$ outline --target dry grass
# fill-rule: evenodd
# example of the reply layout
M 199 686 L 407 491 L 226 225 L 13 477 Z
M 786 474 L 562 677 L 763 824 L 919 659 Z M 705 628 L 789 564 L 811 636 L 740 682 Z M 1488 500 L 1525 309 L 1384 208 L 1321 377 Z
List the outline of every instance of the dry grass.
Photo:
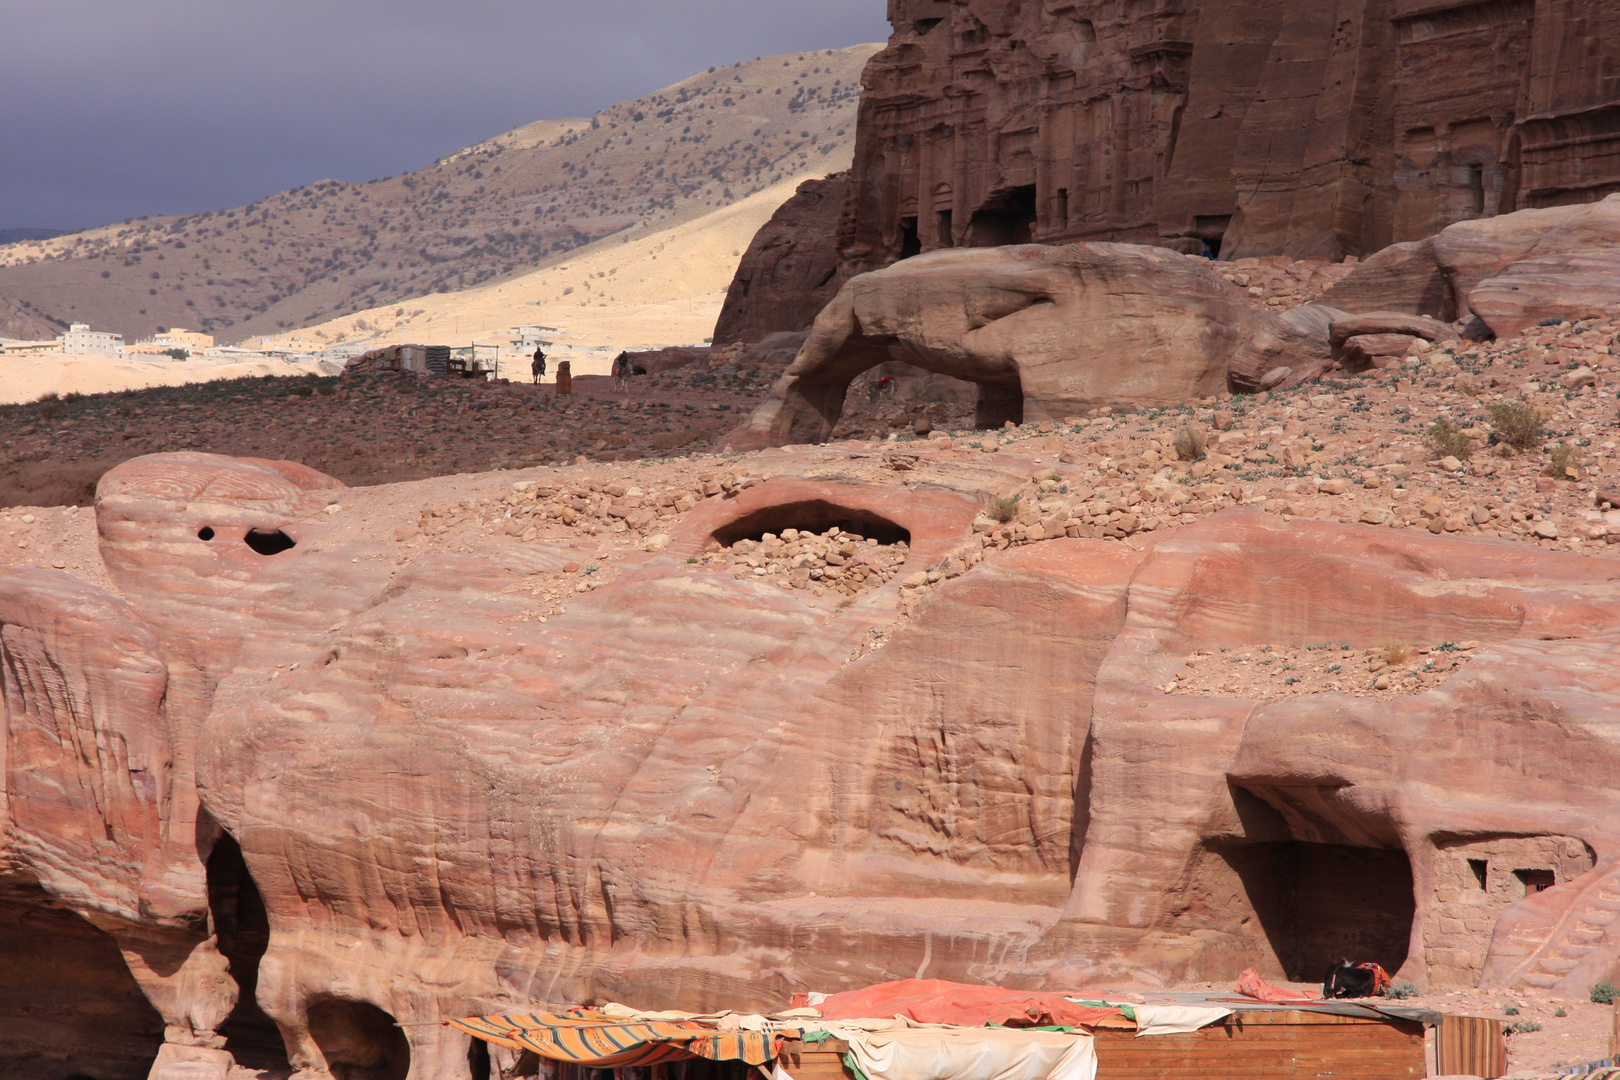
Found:
M 1441 416 L 1430 429 L 1427 437 L 1436 458 L 1451 456 L 1461 461 L 1469 460 L 1475 449 L 1474 440 L 1455 426 L 1448 417 Z
M 1546 440 L 1545 417 L 1537 410 L 1523 402 L 1508 402 L 1489 406 L 1493 422 L 1492 438 L 1498 443 L 1508 445 L 1519 451 L 1537 450 Z
M 1021 494 L 1012 496 L 996 498 L 991 501 L 987 513 L 995 521 L 1004 524 L 1012 520 L 1018 513 L 1021 503 Z
M 1196 461 L 1204 459 L 1207 453 L 1207 439 L 1201 430 L 1190 425 L 1179 430 L 1174 438 L 1174 448 L 1179 459 L 1185 461 Z
M 1553 449 L 1550 454 L 1549 474 L 1555 478 L 1566 479 L 1572 481 L 1579 480 L 1581 475 L 1580 465 L 1582 456 L 1578 447 L 1570 443 L 1564 443 Z
M 1394 667 L 1405 664 L 1410 661 L 1414 654 L 1412 647 L 1405 643 L 1392 643 L 1381 646 L 1380 654 L 1387 665 Z

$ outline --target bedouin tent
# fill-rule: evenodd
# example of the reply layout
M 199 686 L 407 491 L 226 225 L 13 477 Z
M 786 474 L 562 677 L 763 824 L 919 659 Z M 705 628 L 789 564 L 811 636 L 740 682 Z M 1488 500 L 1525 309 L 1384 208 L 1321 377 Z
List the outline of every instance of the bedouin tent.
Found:
M 487 1042 L 517 1051 L 528 1050 L 546 1058 L 600 1069 L 647 1065 L 700 1058 L 718 1061 L 737 1060 L 762 1066 L 777 1056 L 776 1036 L 763 1031 L 718 1031 L 711 1025 L 681 1021 L 628 1021 L 589 1016 L 577 1017 L 543 1013 L 527 1013 L 468 1018 L 448 1021 L 450 1025 Z

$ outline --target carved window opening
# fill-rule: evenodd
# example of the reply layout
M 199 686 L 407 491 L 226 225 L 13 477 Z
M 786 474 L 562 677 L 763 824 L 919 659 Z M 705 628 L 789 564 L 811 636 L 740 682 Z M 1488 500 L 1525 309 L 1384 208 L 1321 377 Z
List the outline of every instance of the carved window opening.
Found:
M 318 998 L 310 1003 L 307 1014 L 310 1034 L 319 1047 L 335 1080 L 407 1080 L 410 1066 L 410 1047 L 403 1030 L 398 1027 L 393 1016 L 373 1004 L 338 998 Z
M 255 997 L 261 961 L 268 948 L 270 931 L 266 908 L 236 840 L 226 833 L 215 845 L 206 865 L 210 915 L 220 952 L 230 963 L 230 972 L 240 988 L 237 1005 L 219 1031 L 227 1040 L 226 1047 L 240 1065 L 250 1069 L 271 1070 L 291 1068 L 284 1043 L 275 1023 L 259 1006 Z
M 1037 218 L 1037 192 L 1034 184 L 998 191 L 974 214 L 969 227 L 973 247 L 996 247 L 1031 243 Z
M 1545 891 L 1553 887 L 1556 883 L 1556 876 L 1552 869 L 1516 869 L 1513 874 L 1518 881 L 1524 895 L 1531 895 Z
M 293 549 L 297 544 L 281 530 L 268 530 L 252 529 L 246 535 L 243 540 L 252 550 L 261 555 L 271 556 Z
M 952 210 L 947 209 L 936 212 L 936 238 L 937 246 L 941 248 L 950 248 L 955 246 L 953 218 Z
M 1487 891 L 1489 874 L 1489 864 L 1487 859 L 1467 859 L 1469 869 L 1479 891 Z
M 725 548 L 745 539 L 759 542 L 767 532 L 779 536 L 788 528 L 820 535 L 833 527 L 862 539 L 873 539 L 882 544 L 910 543 L 911 534 L 906 528 L 872 511 L 848 507 L 818 499 L 790 503 L 759 509 L 717 530 L 711 536 Z

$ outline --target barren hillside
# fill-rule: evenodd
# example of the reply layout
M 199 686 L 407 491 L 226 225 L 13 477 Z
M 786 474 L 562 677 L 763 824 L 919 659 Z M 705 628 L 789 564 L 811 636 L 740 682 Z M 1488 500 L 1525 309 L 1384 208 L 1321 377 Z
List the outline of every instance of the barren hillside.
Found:
M 51 322 L 83 321 L 133 337 L 180 324 L 232 340 L 315 323 L 416 296 L 463 289 L 561 258 L 576 248 L 629 228 L 651 231 L 695 218 L 797 175 L 835 171 L 851 158 L 861 68 L 877 45 L 773 57 L 711 70 L 646 97 L 609 107 L 590 119 L 541 121 L 467 148 L 413 174 L 361 184 L 327 180 L 234 210 L 128 222 L 49 240 L 0 246 L 0 296 Z

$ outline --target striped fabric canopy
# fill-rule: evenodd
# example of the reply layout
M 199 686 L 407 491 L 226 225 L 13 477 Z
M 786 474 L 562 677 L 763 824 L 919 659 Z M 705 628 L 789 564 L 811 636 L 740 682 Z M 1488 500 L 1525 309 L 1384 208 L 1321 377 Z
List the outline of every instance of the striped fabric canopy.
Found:
M 447 1021 L 450 1025 L 485 1041 L 514 1050 L 530 1050 L 546 1058 L 598 1068 L 640 1066 L 700 1057 L 716 1060 L 740 1060 L 760 1066 L 777 1056 L 774 1035 L 752 1031 L 723 1031 L 691 1021 L 629 1021 L 539 1013 L 478 1017 Z

